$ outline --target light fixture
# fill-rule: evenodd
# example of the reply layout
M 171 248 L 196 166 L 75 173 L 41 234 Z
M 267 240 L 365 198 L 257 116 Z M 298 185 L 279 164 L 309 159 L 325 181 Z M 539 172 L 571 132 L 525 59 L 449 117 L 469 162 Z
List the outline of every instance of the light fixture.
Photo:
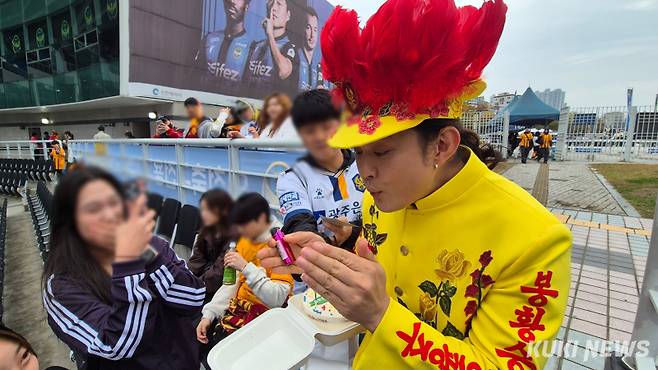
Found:
M 157 113 L 155 112 L 149 112 L 148 114 L 148 118 L 152 120 L 156 119 L 157 117 Z
M 44 118 L 41 119 L 41 123 L 45 125 L 49 124 L 50 123 L 49 119 L 44 117 Z

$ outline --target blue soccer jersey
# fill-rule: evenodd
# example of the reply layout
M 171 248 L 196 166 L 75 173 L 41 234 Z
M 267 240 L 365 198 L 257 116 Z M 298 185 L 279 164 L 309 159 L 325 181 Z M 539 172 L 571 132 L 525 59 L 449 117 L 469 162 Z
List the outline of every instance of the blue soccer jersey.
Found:
M 272 89 L 282 90 L 287 93 L 293 94 L 297 91 L 298 67 L 298 59 L 296 47 L 290 40 L 286 34 L 275 39 L 277 47 L 282 54 L 292 62 L 293 69 L 290 75 L 285 79 L 280 79 L 277 66 L 276 65 L 267 39 L 256 42 L 252 45 L 246 73 L 250 89 L 265 94 L 272 91 Z
M 303 91 L 310 90 L 318 87 L 318 80 L 320 68 L 319 63 L 316 63 L 312 60 L 308 60 L 304 52 L 302 47 L 298 49 L 299 61 L 299 79 L 298 90 Z
M 211 33 L 206 36 L 205 48 L 207 67 L 210 74 L 217 77 L 221 81 L 218 81 L 222 87 L 230 87 L 237 88 L 240 84 L 242 80 L 248 58 L 249 46 L 249 37 L 245 31 L 235 35 L 226 34 L 223 30 Z

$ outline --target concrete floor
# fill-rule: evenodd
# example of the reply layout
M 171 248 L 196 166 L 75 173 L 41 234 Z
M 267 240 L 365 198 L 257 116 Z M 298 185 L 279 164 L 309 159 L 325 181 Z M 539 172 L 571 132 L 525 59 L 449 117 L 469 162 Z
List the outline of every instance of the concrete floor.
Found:
M 38 252 L 32 229 L 30 215 L 24 210 L 20 198 L 8 198 L 7 237 L 5 256 L 5 274 L 3 302 L 4 306 L 4 324 L 25 336 L 32 345 L 37 353 L 41 369 L 51 366 L 61 366 L 67 369 L 75 369 L 75 365 L 69 359 L 69 350 L 67 346 L 58 340 L 46 322 L 46 315 L 42 304 L 40 283 L 43 264 Z

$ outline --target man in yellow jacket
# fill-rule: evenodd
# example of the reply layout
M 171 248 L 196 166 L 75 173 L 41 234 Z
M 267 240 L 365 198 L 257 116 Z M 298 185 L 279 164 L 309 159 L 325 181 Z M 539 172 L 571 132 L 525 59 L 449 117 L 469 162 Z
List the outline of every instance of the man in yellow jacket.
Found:
M 540 158 L 538 159 L 543 158 L 545 164 L 548 160 L 550 155 L 550 151 L 552 146 L 553 141 L 552 136 L 549 131 L 548 129 L 544 129 L 543 133 L 540 136 Z
M 525 164 L 530 151 L 533 147 L 533 142 L 534 136 L 530 129 L 526 128 L 523 133 L 520 134 L 519 139 L 519 145 L 521 153 L 521 161 Z
M 61 175 L 66 166 L 66 155 L 65 151 L 61 146 L 59 141 L 53 140 L 51 143 L 51 151 L 50 155 L 52 159 L 55 172 L 59 175 Z
M 285 266 L 273 247 L 258 252 L 263 265 L 281 271 L 302 272 L 302 279 L 337 308 L 347 318 L 363 325 L 367 333 L 354 360 L 353 369 L 542 369 L 547 359 L 537 345 L 553 340 L 561 326 L 569 292 L 571 236 L 567 228 L 523 189 L 490 170 L 500 157 L 490 146 L 481 144 L 477 135 L 459 123 L 464 101 L 480 95 L 484 89 L 481 73 L 493 54 L 503 27 L 507 7 L 500 1 L 485 1 L 481 8 L 449 6 L 438 0 L 387 0 L 359 34 L 356 14 L 338 7 L 323 29 L 323 74 L 340 89 L 351 114 L 329 143 L 335 147 L 355 149 L 359 170 L 367 189 L 363 204 L 363 237 L 357 244 L 355 254 L 330 246 L 310 234 L 297 233 L 286 236 L 297 258 L 294 267 Z M 364 46 L 386 44 L 392 35 L 421 35 L 425 38 L 395 47 L 403 56 Z M 384 65 L 401 69 L 392 82 Z M 519 230 L 526 229 L 538 231 L 519 239 Z M 428 82 L 437 89 L 417 90 Z M 470 42 L 453 44 L 451 38 Z

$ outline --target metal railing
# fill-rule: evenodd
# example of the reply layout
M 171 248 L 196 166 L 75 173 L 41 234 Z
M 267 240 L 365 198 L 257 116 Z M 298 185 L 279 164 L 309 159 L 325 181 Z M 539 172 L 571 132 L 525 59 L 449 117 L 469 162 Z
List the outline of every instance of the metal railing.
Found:
M 209 189 L 217 187 L 223 188 L 235 197 L 246 191 L 259 193 L 266 197 L 273 208 L 278 210 L 278 199 L 276 195 L 276 180 L 279 174 L 287 169 L 304 153 L 301 143 L 296 141 L 240 139 L 131 139 L 102 141 L 86 140 L 77 140 L 68 142 L 68 160 L 96 165 L 105 168 L 122 180 L 142 178 L 146 181 L 149 191 L 157 192 L 166 197 L 178 199 L 181 203 L 197 205 L 202 194 Z M 0 141 L 0 158 L 44 159 L 44 149 L 50 141 Z
M 658 113 L 654 107 L 647 106 L 631 107 L 630 111 L 624 106 L 609 107 L 580 107 L 576 108 L 566 107 L 561 110 L 558 133 L 558 159 L 567 160 L 607 161 L 611 162 L 620 161 L 658 161 Z

